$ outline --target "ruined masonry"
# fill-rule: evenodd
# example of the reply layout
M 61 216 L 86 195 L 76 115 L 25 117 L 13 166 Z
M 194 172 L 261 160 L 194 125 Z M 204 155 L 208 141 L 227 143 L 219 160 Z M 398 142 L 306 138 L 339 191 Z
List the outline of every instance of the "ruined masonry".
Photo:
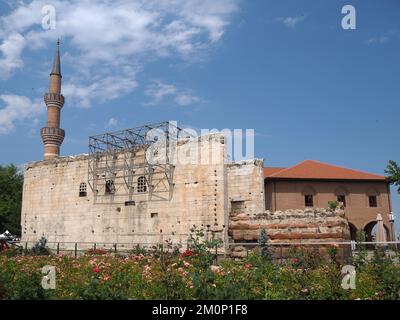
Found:
M 288 210 L 284 212 L 280 211 L 274 212 L 266 211 L 262 213 L 250 214 L 238 214 L 230 218 L 229 233 L 236 243 L 258 242 L 260 237 L 260 230 L 264 228 L 267 232 L 269 243 L 275 244 L 274 248 L 282 248 L 286 253 L 291 247 L 287 244 L 296 245 L 299 247 L 306 245 L 305 247 L 312 248 L 311 244 L 316 242 L 329 244 L 330 243 L 335 243 L 350 239 L 350 232 L 347 219 L 345 218 L 343 209 L 336 209 L 338 210 L 322 209 Z M 247 248 L 239 244 L 233 248 L 232 256 L 236 257 L 244 257 L 247 253 Z M 319 250 L 325 246 L 323 244 L 318 246 Z

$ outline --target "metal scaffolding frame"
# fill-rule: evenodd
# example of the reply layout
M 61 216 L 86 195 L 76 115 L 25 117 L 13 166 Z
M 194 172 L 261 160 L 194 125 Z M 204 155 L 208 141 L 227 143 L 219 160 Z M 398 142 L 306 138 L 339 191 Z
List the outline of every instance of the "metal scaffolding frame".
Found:
M 184 137 L 193 137 L 189 134 L 172 122 L 167 121 L 155 124 L 150 124 L 130 129 L 113 132 L 109 132 L 89 137 L 88 182 L 94 194 L 95 203 L 117 203 L 134 204 L 136 197 L 142 199 L 145 193 L 148 200 L 168 200 L 172 199 L 174 165 L 170 155 L 176 151 L 171 149 L 176 148 L 178 140 L 182 137 L 182 131 Z M 146 182 L 144 186 L 138 188 L 138 180 Z

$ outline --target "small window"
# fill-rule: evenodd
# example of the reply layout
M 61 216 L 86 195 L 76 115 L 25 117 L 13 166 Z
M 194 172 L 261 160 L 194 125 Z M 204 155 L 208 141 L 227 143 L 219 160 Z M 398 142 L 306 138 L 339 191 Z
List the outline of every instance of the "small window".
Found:
M 339 195 L 337 196 L 337 200 L 340 204 L 340 202 L 343 203 L 343 206 L 346 207 L 346 196 L 344 195 Z
M 369 196 L 369 206 L 372 207 L 377 207 L 377 197 L 375 196 Z
M 158 218 L 158 213 L 151 213 L 151 218 Z
M 87 187 L 86 183 L 81 183 L 79 189 L 79 197 L 86 197 L 87 195 Z
M 313 195 L 305 195 L 305 207 L 311 207 L 315 206 L 313 204 Z
M 142 176 L 138 178 L 137 185 L 138 185 L 137 187 L 138 193 L 143 193 L 147 192 L 147 182 L 145 177 L 143 176 Z
M 113 194 L 115 193 L 115 189 L 114 182 L 113 180 L 107 180 L 106 183 L 105 188 L 105 192 L 106 196 L 108 194 Z

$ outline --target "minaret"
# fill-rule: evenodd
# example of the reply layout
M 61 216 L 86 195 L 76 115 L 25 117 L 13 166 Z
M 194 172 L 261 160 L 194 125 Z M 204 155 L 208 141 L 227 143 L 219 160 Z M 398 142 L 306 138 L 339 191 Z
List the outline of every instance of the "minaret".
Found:
M 61 110 L 64 104 L 64 97 L 61 93 L 61 81 L 62 77 L 61 73 L 60 52 L 60 42 L 58 39 L 52 70 L 50 74 L 50 82 L 49 93 L 44 94 L 44 100 L 47 107 L 47 126 L 41 129 L 41 134 L 44 145 L 44 159 L 49 160 L 59 156 L 60 154 L 60 148 L 65 136 L 65 131 L 60 128 L 60 116 Z

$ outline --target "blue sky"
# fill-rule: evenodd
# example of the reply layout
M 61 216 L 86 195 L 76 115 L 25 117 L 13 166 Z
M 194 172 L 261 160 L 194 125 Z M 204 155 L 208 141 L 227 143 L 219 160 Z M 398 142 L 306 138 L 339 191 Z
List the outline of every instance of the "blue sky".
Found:
M 0 0 L 0 149 L 0 164 L 20 164 L 42 158 L 43 148 L 39 133 L 47 118 L 41 94 L 46 93 L 56 38 L 62 36 L 62 68 L 66 103 L 62 112 L 62 126 L 66 131 L 66 138 L 62 148 L 62 155 L 86 153 L 88 135 L 166 120 L 177 120 L 180 125 L 198 128 L 254 128 L 256 156 L 264 158 L 267 166 L 289 166 L 308 158 L 374 173 L 382 174 L 389 159 L 400 161 L 399 135 L 400 67 L 400 4 L 397 0 L 327 1 L 206 0 L 92 1 L 10 1 Z M 342 6 L 350 4 L 356 8 L 357 30 L 345 30 L 341 28 Z M 57 17 L 55 30 L 42 30 L 43 5 L 55 6 Z M 393 188 L 392 193 L 394 211 L 400 219 L 400 198 Z

